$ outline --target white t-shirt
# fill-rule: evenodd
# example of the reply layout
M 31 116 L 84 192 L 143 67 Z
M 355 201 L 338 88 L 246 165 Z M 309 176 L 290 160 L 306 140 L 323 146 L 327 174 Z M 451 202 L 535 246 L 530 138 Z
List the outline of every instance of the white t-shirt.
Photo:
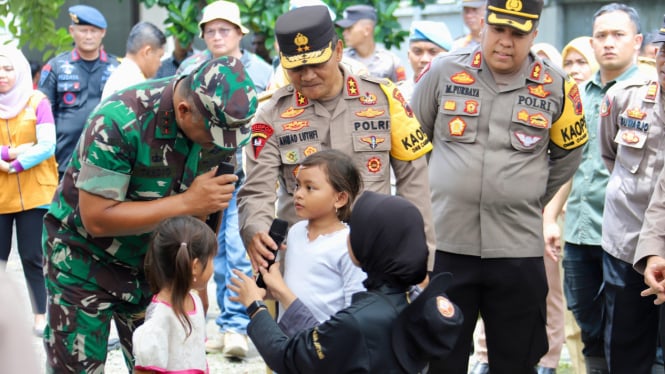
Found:
M 307 237 L 307 219 L 294 224 L 289 231 L 287 239 L 287 247 L 284 260 L 284 279 L 287 285 L 293 292 L 310 310 L 315 318 L 320 322 L 326 321 L 338 311 L 350 305 L 352 295 L 365 289 L 362 283 L 366 278 L 366 274 L 358 267 L 353 264 L 348 254 L 347 245 L 347 239 L 349 232 L 348 226 L 341 230 L 321 236 L 310 242 Z
M 142 82 L 146 80 L 146 78 L 143 74 L 140 68 L 134 61 L 129 58 L 125 57 L 115 70 L 109 77 L 106 83 L 105 83 L 101 98 L 103 100 L 117 91 Z
M 188 314 L 192 327 L 191 335 L 186 336 L 186 331 L 173 311 L 171 305 L 153 298 L 147 309 L 145 322 L 133 332 L 133 349 L 136 362 L 134 367 L 146 370 L 153 370 L 158 372 L 185 371 L 189 373 L 208 373 L 205 348 L 206 333 L 205 328 L 205 317 L 201 299 L 193 290 L 190 294 L 195 304 L 195 310 Z

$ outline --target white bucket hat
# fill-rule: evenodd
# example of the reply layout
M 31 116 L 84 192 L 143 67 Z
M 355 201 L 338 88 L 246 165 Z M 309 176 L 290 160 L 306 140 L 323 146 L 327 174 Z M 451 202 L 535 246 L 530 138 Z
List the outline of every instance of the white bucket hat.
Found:
M 240 11 L 236 3 L 221 0 L 209 4 L 203 8 L 203 15 L 199 23 L 199 27 L 201 31 L 200 36 L 203 39 L 203 29 L 205 24 L 215 19 L 219 19 L 227 21 L 239 27 L 243 34 L 247 34 L 249 30 L 241 24 Z

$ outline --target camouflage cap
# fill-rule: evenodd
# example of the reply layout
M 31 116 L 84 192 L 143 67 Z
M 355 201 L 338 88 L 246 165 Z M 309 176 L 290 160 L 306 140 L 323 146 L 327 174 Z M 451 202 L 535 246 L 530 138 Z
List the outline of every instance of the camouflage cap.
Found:
M 253 83 L 240 60 L 227 56 L 208 61 L 192 72 L 191 88 L 193 95 L 193 102 L 206 121 L 206 128 L 210 129 L 215 144 L 219 147 L 225 149 L 233 149 L 246 145 L 252 132 L 248 123 L 254 115 L 258 104 L 256 89 Z

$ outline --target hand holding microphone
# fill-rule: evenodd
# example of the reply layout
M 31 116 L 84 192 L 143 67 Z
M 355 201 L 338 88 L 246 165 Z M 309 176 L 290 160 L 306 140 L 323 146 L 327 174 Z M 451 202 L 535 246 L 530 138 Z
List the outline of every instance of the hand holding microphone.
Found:
M 267 260 L 268 264 L 268 270 L 275 261 L 277 251 L 283 242 L 286 236 L 288 228 L 288 222 L 279 218 L 275 218 L 272 223 L 269 230 L 269 234 L 270 238 L 274 241 L 277 247 L 277 250 L 272 250 L 274 257 L 273 259 Z M 262 288 L 266 288 L 266 285 L 262 278 L 261 274 L 259 273 L 256 279 L 256 284 Z

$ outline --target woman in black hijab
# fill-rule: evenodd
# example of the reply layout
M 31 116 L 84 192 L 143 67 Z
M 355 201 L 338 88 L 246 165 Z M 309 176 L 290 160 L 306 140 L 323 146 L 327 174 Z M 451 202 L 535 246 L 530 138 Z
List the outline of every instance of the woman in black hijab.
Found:
M 401 311 L 409 305 L 409 288 L 425 280 L 428 253 L 422 216 L 414 205 L 401 197 L 385 195 L 372 192 L 364 192 L 356 201 L 350 219 L 349 252 L 353 261 L 368 274 L 364 283 L 368 291 L 355 294 L 351 305 L 335 314 L 327 321 L 317 326 L 298 331 L 291 337 L 284 334 L 262 303 L 266 291 L 257 287 L 254 280 L 237 271 L 230 288 L 240 295 L 235 299 L 247 307 L 247 312 L 251 319 L 247 332 L 268 366 L 278 373 L 403 373 L 411 371 L 401 366 L 392 344 L 392 332 Z M 280 295 L 280 306 L 286 309 L 284 318 L 292 305 L 298 305 L 294 295 L 284 298 L 289 291 L 282 289 L 283 282 L 277 266 L 272 266 L 269 270 L 259 269 L 270 292 Z

